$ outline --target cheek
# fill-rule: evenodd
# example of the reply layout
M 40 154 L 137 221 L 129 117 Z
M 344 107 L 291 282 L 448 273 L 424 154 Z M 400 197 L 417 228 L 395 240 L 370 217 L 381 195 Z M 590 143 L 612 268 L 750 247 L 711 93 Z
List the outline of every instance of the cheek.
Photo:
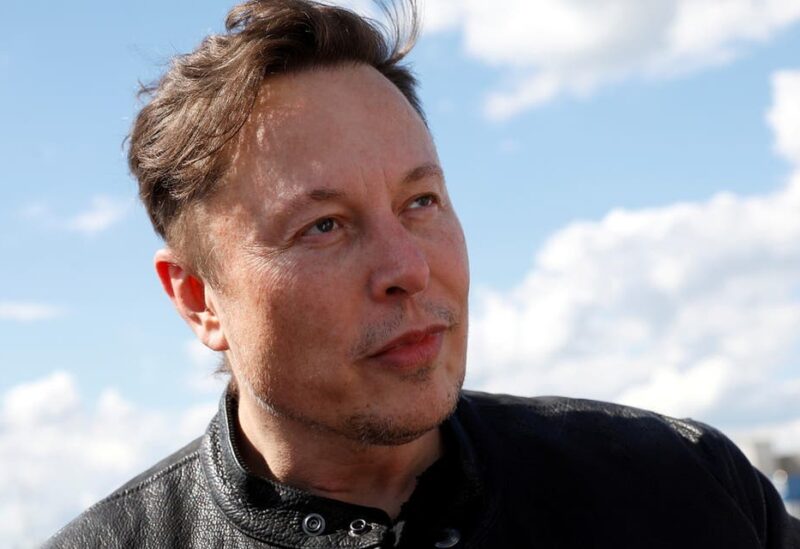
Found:
M 341 282 L 328 267 L 324 269 L 317 265 L 285 267 L 281 275 L 272 277 L 269 284 L 262 286 L 253 315 L 261 315 L 271 344 L 282 355 L 304 356 L 310 361 L 315 362 L 317 355 L 329 355 L 342 352 L 346 339 L 346 331 L 354 322 L 348 305 L 352 302 Z
M 433 263 L 432 267 L 439 273 L 441 277 L 453 291 L 464 294 L 465 299 L 469 286 L 469 271 L 467 250 L 462 230 L 457 220 L 453 219 L 447 230 L 442 232 L 442 236 L 437 242 L 436 248 L 429 256 L 429 260 Z
M 253 260 L 234 263 L 230 266 L 224 285 L 225 302 L 224 306 L 223 325 L 226 335 L 238 354 L 248 356 L 247 362 L 255 360 L 254 353 L 262 355 L 274 348 L 275 343 L 280 337 L 279 328 L 286 323 L 281 303 L 292 300 L 285 290 L 293 286 L 291 273 L 284 270 L 266 267 L 263 263 Z
M 354 327 L 356 320 L 347 307 L 346 299 L 341 302 L 333 300 L 331 296 L 342 296 L 335 287 L 315 285 L 311 287 L 304 285 L 301 290 L 295 287 L 283 287 L 269 302 L 267 325 L 270 338 L 266 344 L 268 348 L 261 366 L 269 370 L 271 397 L 287 402 L 302 387 L 302 394 L 314 394 L 314 402 L 307 401 L 305 397 L 300 398 L 309 409 L 331 402 L 342 402 L 347 399 L 352 386 L 357 383 L 355 373 L 350 367 L 355 336 Z

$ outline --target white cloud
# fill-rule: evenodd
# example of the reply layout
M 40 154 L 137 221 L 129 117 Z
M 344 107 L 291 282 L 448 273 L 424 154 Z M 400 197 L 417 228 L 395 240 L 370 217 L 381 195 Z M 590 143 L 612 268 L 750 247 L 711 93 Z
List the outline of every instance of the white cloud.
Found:
M 602 86 L 633 76 L 668 77 L 733 60 L 752 44 L 766 41 L 779 31 L 800 20 L 800 4 L 794 0 L 658 0 L 600 0 L 589 2 L 570 0 L 506 0 L 500 3 L 481 0 L 426 0 L 425 5 L 427 30 L 434 32 L 449 29 L 460 29 L 467 54 L 482 62 L 508 70 L 506 86 L 489 94 L 485 111 L 490 118 L 502 119 L 547 102 L 560 95 L 583 96 Z
M 20 322 L 30 322 L 53 319 L 62 315 L 64 310 L 52 305 L 37 303 L 5 301 L 0 301 L 0 320 L 6 320 Z
M 744 197 L 723 193 L 701 203 L 686 203 L 638 211 L 614 210 L 599 221 L 573 223 L 552 236 L 537 256 L 532 270 L 517 288 L 507 293 L 485 290 L 477 296 L 470 341 L 470 385 L 492 390 L 531 394 L 563 394 L 618 401 L 681 416 L 691 415 L 739 429 L 766 429 L 780 421 L 787 426 L 800 419 L 800 344 L 800 165 L 798 72 L 781 72 L 773 79 L 775 103 L 768 116 L 781 151 L 796 163 L 796 172 L 785 187 L 766 196 Z
M 428 32 L 436 32 L 450 29 L 462 21 L 464 13 L 464 0 L 428 0 L 420 2 L 421 11 L 423 18 L 424 31 Z
M 776 134 L 776 147 L 777 151 L 800 167 L 800 99 L 800 71 L 780 71 L 773 75 L 774 102 L 766 118 Z
M 43 423 L 72 414 L 76 410 L 79 398 L 71 377 L 66 372 L 55 372 L 50 377 L 30 383 L 17 385 L 8 391 L 4 396 L 2 410 L 2 417 L 5 422 L 20 426 Z
M 34 547 L 89 505 L 182 444 L 201 434 L 216 408 L 212 401 L 177 414 L 144 410 L 127 401 L 113 388 L 105 389 L 93 403 L 82 398 L 71 374 L 55 372 L 48 377 L 12 388 L 2 396 L 0 412 L 0 539 L 10 547 Z
M 69 229 L 89 235 L 93 235 L 104 231 L 123 219 L 129 209 L 130 203 L 127 201 L 120 201 L 104 196 L 97 196 L 92 199 L 90 208 L 84 211 L 67 220 L 66 225 Z
M 797 442 L 800 438 L 800 418 L 768 424 L 745 430 L 734 430 L 730 434 L 742 448 L 746 455 L 752 459 L 757 453 L 756 445 L 767 445 L 773 455 L 780 455 L 797 451 Z

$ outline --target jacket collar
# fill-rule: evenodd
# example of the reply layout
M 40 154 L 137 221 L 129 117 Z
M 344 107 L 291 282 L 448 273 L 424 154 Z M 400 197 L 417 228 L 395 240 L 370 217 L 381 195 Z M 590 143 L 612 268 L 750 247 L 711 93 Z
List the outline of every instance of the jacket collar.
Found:
M 236 418 L 237 400 L 227 392 L 221 398 L 219 411 L 208 427 L 202 443 L 202 463 L 212 497 L 219 508 L 234 525 L 248 535 L 266 542 L 288 547 L 307 548 L 333 547 L 354 548 L 376 547 L 394 534 L 396 527 L 384 511 L 316 496 L 307 492 L 254 475 L 246 469 L 237 444 Z M 480 499 L 482 490 L 481 471 L 473 446 L 457 417 L 453 416 L 441 426 L 449 445 L 448 452 L 454 452 L 463 474 L 463 488 L 455 498 L 453 510 Z M 315 530 L 321 516 L 324 526 Z

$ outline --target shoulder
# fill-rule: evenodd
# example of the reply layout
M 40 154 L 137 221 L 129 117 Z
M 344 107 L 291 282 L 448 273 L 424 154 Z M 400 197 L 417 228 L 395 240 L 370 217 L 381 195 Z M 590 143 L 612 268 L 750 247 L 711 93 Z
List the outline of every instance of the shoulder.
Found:
M 678 444 L 695 446 L 702 442 L 712 445 L 731 445 L 730 441 L 716 429 L 695 420 L 673 418 L 650 411 L 608 402 L 553 396 L 531 397 L 464 391 L 459 407 L 459 413 L 470 416 L 472 420 L 502 436 L 525 439 L 531 437 L 547 440 L 561 440 L 568 434 L 573 437 L 584 434 L 589 438 L 603 441 L 632 438 L 631 443 L 640 443 L 644 445 L 671 441 Z M 584 437 L 580 437 L 582 445 L 588 442 Z
M 643 508 L 675 502 L 668 512 L 683 506 L 698 516 L 712 516 L 717 509 L 736 509 L 731 516 L 745 516 L 759 540 L 771 540 L 764 547 L 793 547 L 800 542 L 800 523 L 788 516 L 772 484 L 753 467 L 739 449 L 720 431 L 699 421 L 673 418 L 650 411 L 606 402 L 559 397 L 530 398 L 465 391 L 459 404 L 458 418 L 485 456 L 500 471 L 514 470 L 514 480 L 509 489 L 514 490 L 527 484 L 519 479 L 534 480 L 539 487 L 552 484 L 552 493 L 565 491 L 589 500 L 593 494 L 601 494 L 599 502 L 615 501 L 620 509 L 634 501 Z
M 499 443 L 525 451 L 544 450 L 555 453 L 568 460 L 582 460 L 584 456 L 591 456 L 594 466 L 611 467 L 617 463 L 644 460 L 656 467 L 673 468 L 677 465 L 691 463 L 705 470 L 722 483 L 730 485 L 733 476 L 744 474 L 752 477 L 754 470 L 742 453 L 724 434 L 707 424 L 688 418 L 674 418 L 650 411 L 608 402 L 551 396 L 533 398 L 465 391 L 458 411 L 473 426 L 472 430 L 494 439 Z
M 190 490 L 202 482 L 202 473 L 199 462 L 201 439 L 197 439 L 130 480 L 112 493 L 88 509 L 64 527 L 45 544 L 45 548 L 100 547 L 127 547 L 136 545 L 147 528 L 151 530 L 159 524 L 158 518 L 166 512 L 175 513 L 183 506 Z

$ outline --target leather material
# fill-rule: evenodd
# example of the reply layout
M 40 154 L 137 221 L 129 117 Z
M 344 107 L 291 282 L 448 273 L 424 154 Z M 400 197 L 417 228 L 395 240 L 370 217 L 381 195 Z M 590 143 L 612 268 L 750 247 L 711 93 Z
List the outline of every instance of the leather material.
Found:
M 421 477 L 417 488 L 395 524 L 380 510 L 327 499 L 250 474 L 244 467 L 236 446 L 235 400 L 225 396 L 205 435 L 135 478 L 74 520 L 46 543 L 46 547 L 95 547 L 368 548 L 372 547 L 543 548 L 723 548 L 800 549 L 800 522 L 788 516 L 772 484 L 752 468 L 735 446 L 716 430 L 696 422 L 667 418 L 648 412 L 606 403 L 553 397 L 532 399 L 464 392 L 455 415 L 443 425 L 448 456 Z

